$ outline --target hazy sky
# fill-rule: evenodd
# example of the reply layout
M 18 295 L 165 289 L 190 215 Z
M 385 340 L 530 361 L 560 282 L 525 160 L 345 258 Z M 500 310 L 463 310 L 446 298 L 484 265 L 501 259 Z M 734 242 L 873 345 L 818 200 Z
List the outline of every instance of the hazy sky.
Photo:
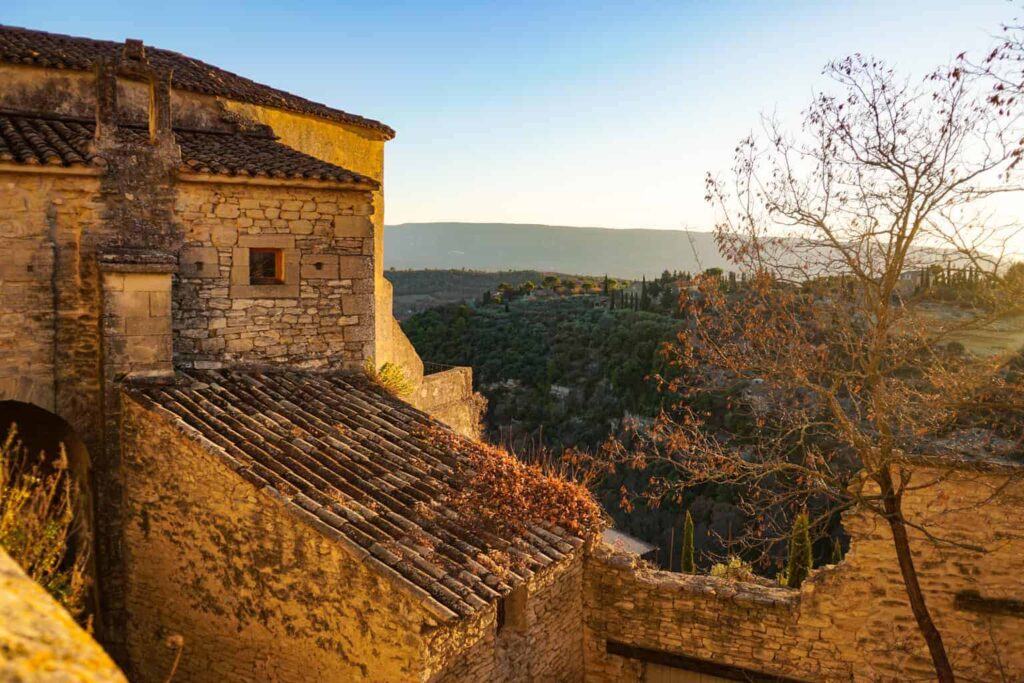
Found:
M 6 0 L 0 10 L 0 23 L 117 40 L 132 37 L 193 56 L 254 79 L 348 111 L 379 119 L 399 131 L 386 156 L 386 218 L 389 223 L 437 220 L 491 221 L 644 228 L 709 227 L 711 216 L 703 201 L 704 171 L 727 169 L 734 143 L 757 124 L 760 111 L 773 111 L 794 122 L 816 87 L 826 84 L 819 73 L 825 61 L 857 51 L 881 56 L 909 73 L 923 73 L 962 51 L 985 52 L 1002 23 L 1014 17 L 1014 6 L 1003 0 L 847 0 L 843 2 L 529 2 L 414 2 L 305 0 L 289 2 L 141 2 Z

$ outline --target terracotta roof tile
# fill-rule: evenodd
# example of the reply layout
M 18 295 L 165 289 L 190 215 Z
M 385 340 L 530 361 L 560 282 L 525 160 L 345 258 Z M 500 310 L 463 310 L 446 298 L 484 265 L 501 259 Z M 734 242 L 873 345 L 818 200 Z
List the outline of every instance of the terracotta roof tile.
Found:
M 181 149 L 183 171 L 231 176 L 266 177 L 288 179 L 306 179 L 365 184 L 375 188 L 380 184 L 369 178 L 295 150 L 279 142 L 270 134 L 257 132 L 235 133 L 189 130 L 175 130 L 175 138 Z M 55 117 L 0 111 L 0 162 L 71 167 L 97 166 L 98 161 L 92 149 L 95 126 L 93 122 L 85 119 Z M 120 126 L 126 135 L 145 141 L 147 130 L 138 127 Z
M 146 46 L 146 55 L 151 65 L 158 70 L 171 73 L 172 85 L 177 89 L 225 98 L 241 102 L 277 108 L 312 115 L 377 131 L 390 139 L 394 137 L 394 130 L 381 122 L 345 112 L 259 83 L 176 52 Z M 0 25 L 0 62 L 23 64 L 70 70 L 90 70 L 98 57 L 117 59 L 121 53 L 124 43 L 57 34 L 11 26 Z
M 226 457 L 247 480 L 273 489 L 329 529 L 456 615 L 471 615 L 537 571 L 572 555 L 584 541 L 558 528 L 536 528 L 514 536 L 483 526 L 465 510 L 445 503 L 469 481 L 460 474 L 466 459 L 429 436 L 433 430 L 443 429 L 448 438 L 469 444 L 423 413 L 384 392 L 361 376 L 341 373 L 319 374 L 293 370 L 258 371 L 180 371 L 174 385 L 132 385 L 126 390 L 144 404 L 200 435 L 205 446 Z M 500 551 L 520 560 L 511 567 L 499 567 L 489 553 Z

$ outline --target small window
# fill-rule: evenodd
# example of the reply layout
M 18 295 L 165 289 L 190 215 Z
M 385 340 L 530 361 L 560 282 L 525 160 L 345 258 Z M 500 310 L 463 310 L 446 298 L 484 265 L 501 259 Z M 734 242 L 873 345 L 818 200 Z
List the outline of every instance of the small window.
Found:
M 520 586 L 498 600 L 496 620 L 496 630 L 499 634 L 507 630 L 517 632 L 525 631 L 527 620 L 527 590 L 525 586 Z
M 504 629 L 506 621 L 506 597 L 500 597 L 497 604 L 496 628 L 499 633 Z
M 249 248 L 249 285 L 275 285 L 284 283 L 283 250 L 270 248 Z

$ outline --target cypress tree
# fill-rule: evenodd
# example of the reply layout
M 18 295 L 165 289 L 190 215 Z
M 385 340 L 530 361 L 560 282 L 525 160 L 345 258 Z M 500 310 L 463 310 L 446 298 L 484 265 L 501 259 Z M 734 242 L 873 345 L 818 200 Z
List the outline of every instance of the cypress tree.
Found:
M 807 513 L 803 512 L 795 518 L 789 544 L 789 554 L 786 575 L 786 586 L 797 589 L 807 577 L 813 565 L 812 548 L 809 531 L 809 519 Z
M 685 516 L 681 554 L 680 572 L 692 574 L 696 572 L 694 556 L 694 527 L 691 515 L 688 510 Z
M 833 539 L 832 551 L 831 558 L 831 564 L 838 564 L 842 561 L 843 557 L 842 545 L 838 539 Z

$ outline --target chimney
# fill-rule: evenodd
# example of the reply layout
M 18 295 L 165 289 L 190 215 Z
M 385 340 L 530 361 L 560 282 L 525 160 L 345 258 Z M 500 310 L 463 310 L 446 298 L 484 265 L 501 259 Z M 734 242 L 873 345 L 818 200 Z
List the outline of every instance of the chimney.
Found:
M 132 62 L 144 64 L 148 64 L 145 54 L 145 48 L 142 40 L 136 39 L 126 39 L 122 52 L 122 60 L 126 62 Z
M 161 74 L 149 64 L 143 42 L 136 39 L 126 39 L 119 60 L 115 65 L 105 59 L 97 62 L 96 138 L 110 137 L 117 127 L 118 101 L 117 92 L 118 76 L 146 83 L 148 87 L 148 129 L 150 142 L 155 145 L 174 142 L 171 119 L 171 91 L 170 74 Z
M 121 71 L 127 75 L 135 76 L 148 83 L 149 91 L 148 125 L 150 142 L 156 144 L 173 138 L 170 107 L 170 74 L 161 76 L 148 62 L 143 41 L 136 39 L 126 39 L 122 52 L 121 63 Z
M 96 64 L 96 121 L 95 138 L 98 140 L 104 137 L 111 137 L 117 129 L 117 78 L 116 67 L 106 59 L 99 59 Z

